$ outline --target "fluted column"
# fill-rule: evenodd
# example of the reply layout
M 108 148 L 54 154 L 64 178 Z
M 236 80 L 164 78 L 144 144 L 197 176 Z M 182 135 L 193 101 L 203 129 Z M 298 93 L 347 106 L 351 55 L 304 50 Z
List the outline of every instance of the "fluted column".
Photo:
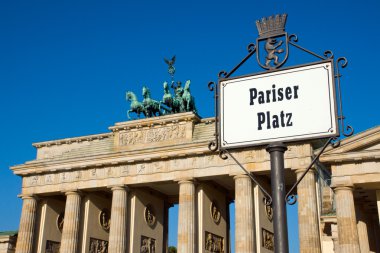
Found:
M 356 222 L 356 218 L 354 202 L 353 193 L 353 188 L 349 186 L 340 186 L 335 188 L 334 188 L 336 204 L 336 210 L 338 230 L 339 243 L 339 247 L 340 253 L 360 253 L 360 250 L 358 234 Z
M 356 206 L 355 210 L 357 219 L 357 226 L 359 242 L 360 250 L 362 252 L 370 252 L 369 242 L 368 231 L 365 213 L 360 204 L 356 205 L 354 206 Z
M 380 252 L 380 251 L 376 251 L 376 242 L 378 238 L 375 233 L 375 229 L 374 225 L 378 225 L 372 222 L 372 214 L 374 213 L 369 212 L 365 212 L 366 222 L 367 227 L 368 231 L 367 230 L 369 244 L 369 248 L 370 248 L 369 252 L 372 253 Z
M 80 223 L 81 196 L 80 196 L 79 192 L 75 191 L 70 191 L 65 193 L 66 199 L 64 222 L 61 241 L 60 253 L 73 253 L 77 252 L 78 246 L 79 231 Z
M 196 236 L 195 203 L 195 183 L 191 180 L 184 180 L 179 182 L 179 201 L 178 224 L 178 252 L 189 253 L 196 253 Z
M 252 180 L 246 175 L 239 175 L 234 177 L 235 183 L 235 253 L 252 253 L 256 252 L 255 245 L 255 237 L 254 216 L 253 193 Z
M 315 172 L 312 168 L 306 174 L 302 180 L 297 187 L 298 199 L 298 214 L 299 232 L 300 252 L 305 253 L 321 253 L 321 248 L 319 227 L 319 223 L 317 202 L 316 187 Z M 299 179 L 305 171 L 305 169 L 301 169 L 296 171 L 297 179 Z
M 334 253 L 339 253 L 339 246 L 338 233 L 338 229 L 336 224 L 332 224 L 331 227 L 332 239 L 333 243 L 333 247 Z
M 126 242 L 127 232 L 126 224 L 127 220 L 127 188 L 124 186 L 116 186 L 111 188 L 112 192 L 112 196 L 111 219 L 109 239 L 109 244 L 108 253 L 125 253 L 127 248 Z
M 16 253 L 32 253 L 33 247 L 33 241 L 34 237 L 35 225 L 37 206 L 37 199 L 32 196 L 22 196 L 23 201 L 22 212 L 20 222 L 19 230 L 16 247 Z
M 379 220 L 379 218 L 377 214 L 375 214 L 374 216 L 373 214 L 371 221 L 372 219 L 373 229 L 373 234 L 376 239 L 375 242 L 375 246 L 376 252 L 380 252 L 380 240 L 377 239 L 380 238 L 380 227 L 378 222 Z
M 378 217 L 378 221 L 376 222 L 378 226 L 379 225 L 380 227 L 380 190 L 376 190 L 377 205 Z

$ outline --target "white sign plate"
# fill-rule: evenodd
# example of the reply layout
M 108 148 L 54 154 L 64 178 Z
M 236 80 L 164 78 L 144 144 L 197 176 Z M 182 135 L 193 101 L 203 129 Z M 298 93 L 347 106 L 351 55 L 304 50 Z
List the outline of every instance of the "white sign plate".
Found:
M 335 89 L 333 73 L 333 66 L 331 61 L 325 61 L 304 66 L 285 69 L 254 75 L 221 80 L 219 84 L 220 100 L 220 142 L 222 148 L 231 148 L 266 144 L 280 141 L 285 142 L 334 136 L 338 135 L 335 96 Z

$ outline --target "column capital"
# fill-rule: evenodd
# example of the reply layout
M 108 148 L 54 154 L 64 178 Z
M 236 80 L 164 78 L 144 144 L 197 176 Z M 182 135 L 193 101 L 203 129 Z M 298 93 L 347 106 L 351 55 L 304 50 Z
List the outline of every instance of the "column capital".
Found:
M 297 174 L 303 174 L 306 170 L 308 168 L 296 168 L 292 170 Z M 316 171 L 316 169 L 313 165 L 313 168 L 312 166 L 308 172 L 312 172 L 315 173 Z
M 121 185 L 113 185 L 106 187 L 112 190 L 111 191 L 119 190 L 123 190 L 128 191 L 131 189 L 126 185 L 125 185 L 119 184 Z
M 22 200 L 26 199 L 30 199 L 39 200 L 39 197 L 37 195 L 33 194 L 19 194 L 17 197 L 21 198 Z
M 178 180 L 178 184 L 182 184 L 189 183 L 194 184 L 198 181 L 194 178 L 190 178 L 191 177 L 187 178 L 183 178 Z
M 241 178 L 251 178 L 246 174 L 240 174 L 238 175 L 234 175 L 233 178 L 235 180 Z
M 332 186 L 332 190 L 333 188 L 334 192 L 343 191 L 349 191 L 353 192 L 354 188 L 354 186 L 352 185 L 338 185 L 336 186 Z
M 63 192 L 66 196 L 71 195 L 77 195 L 82 196 L 83 194 L 84 193 L 79 190 L 75 189 L 74 189 L 72 190 L 63 191 Z

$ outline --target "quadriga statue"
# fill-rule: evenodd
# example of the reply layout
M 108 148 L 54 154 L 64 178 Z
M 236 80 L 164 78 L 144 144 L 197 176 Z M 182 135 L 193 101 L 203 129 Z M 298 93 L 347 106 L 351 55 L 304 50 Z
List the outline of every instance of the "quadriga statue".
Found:
M 149 88 L 145 86 L 142 88 L 143 101 L 141 102 L 138 101 L 136 96 L 133 92 L 129 91 L 127 92 L 126 97 L 130 104 L 130 109 L 127 113 L 128 119 L 130 119 L 130 113 L 132 112 L 136 114 L 140 119 L 141 112 L 146 118 L 151 117 L 174 113 L 189 112 L 191 111 L 196 113 L 195 101 L 190 91 L 190 85 L 191 81 L 187 80 L 184 87 L 181 86 L 181 82 L 177 82 L 177 85 L 174 86 L 174 81 L 171 86 L 174 91 L 174 97 L 169 88 L 169 84 L 166 82 L 163 83 L 163 89 L 164 93 L 163 96 L 162 101 L 158 101 L 151 98 L 151 94 Z

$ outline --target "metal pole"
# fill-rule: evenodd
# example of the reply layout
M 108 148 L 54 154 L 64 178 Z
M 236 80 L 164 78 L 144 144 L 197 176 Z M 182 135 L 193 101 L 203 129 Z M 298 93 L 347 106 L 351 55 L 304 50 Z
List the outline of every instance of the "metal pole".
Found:
M 271 170 L 271 180 L 272 196 L 273 200 L 272 205 L 273 205 L 274 235 L 275 253 L 288 253 L 288 239 L 287 222 L 286 207 L 285 198 L 286 190 L 285 192 L 284 171 L 284 154 L 287 148 L 283 143 L 274 143 L 269 145 L 266 149 L 270 154 Z

